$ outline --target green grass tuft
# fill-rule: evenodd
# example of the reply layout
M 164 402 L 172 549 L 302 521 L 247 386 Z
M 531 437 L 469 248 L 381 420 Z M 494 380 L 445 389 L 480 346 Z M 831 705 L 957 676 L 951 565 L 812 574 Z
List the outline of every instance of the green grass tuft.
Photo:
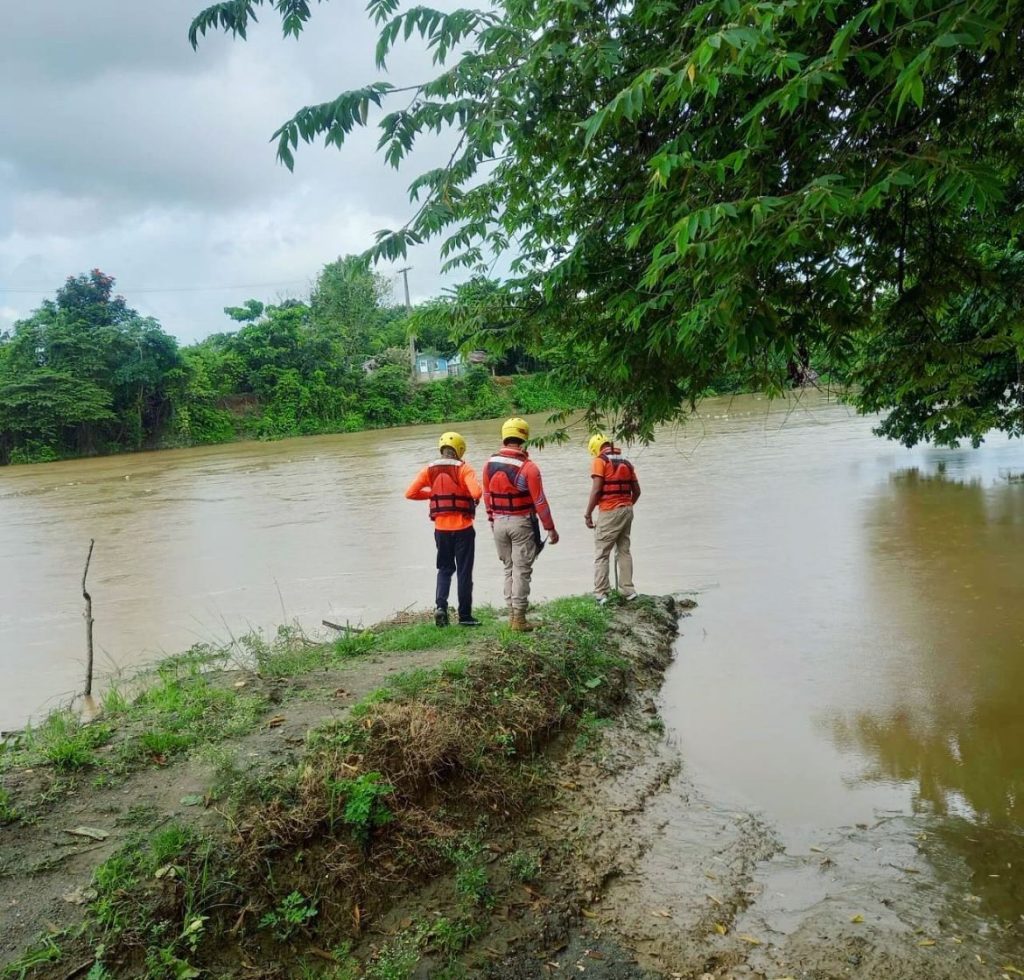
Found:
M 496 635 L 501 622 L 498 612 L 490 607 L 482 607 L 475 614 L 482 626 L 469 629 L 457 626 L 454 615 L 450 627 L 440 629 L 430 621 L 400 626 L 386 626 L 374 635 L 374 649 L 381 652 L 409 652 L 431 649 L 458 649 L 478 644 L 481 638 Z
M 205 743 L 211 743 L 247 732 L 257 724 L 266 707 L 265 700 L 260 696 L 244 694 L 219 686 L 193 661 L 173 661 L 158 668 L 157 682 L 143 691 L 126 711 L 124 716 L 131 728 L 120 749 L 122 759 L 128 763 L 152 761 L 163 763 L 171 757 Z
M 278 940 L 284 942 L 303 929 L 318 915 L 318 909 L 315 902 L 307 898 L 298 891 L 293 891 L 279 902 L 275 908 L 265 913 L 259 921 L 259 927 L 270 929 Z
M 508 856 L 507 863 L 510 876 L 515 881 L 523 883 L 529 883 L 537 879 L 540 873 L 540 863 L 535 855 L 527 851 L 517 850 Z
M 69 710 L 63 709 L 50 714 L 38 727 L 29 727 L 23 735 L 20 743 L 8 761 L 26 764 L 36 761 L 49 763 L 62 772 L 78 771 L 96 765 L 98 761 L 95 750 L 108 742 L 112 734 L 112 728 L 104 723 L 83 724 L 77 716 Z
M 23 980 L 36 972 L 37 968 L 61 961 L 63 954 L 61 948 L 52 937 L 44 936 L 39 939 L 30 949 L 17 960 L 4 967 L 0 972 L 0 977 L 4 980 Z
M 382 947 L 374 961 L 367 966 L 364 976 L 368 980 L 407 980 L 419 959 L 419 951 L 416 936 L 404 934 L 393 939 Z
M 0 787 L 0 826 L 15 822 L 21 817 L 12 802 L 10 794 L 6 789 Z

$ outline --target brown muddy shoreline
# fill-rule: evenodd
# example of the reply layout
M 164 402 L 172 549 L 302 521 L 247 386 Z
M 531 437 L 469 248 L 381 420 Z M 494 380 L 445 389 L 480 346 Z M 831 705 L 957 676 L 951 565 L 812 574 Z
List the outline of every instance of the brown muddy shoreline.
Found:
M 457 954 L 471 972 L 501 958 L 491 924 L 514 918 L 523 941 L 505 947 L 522 949 L 532 933 L 532 905 L 547 905 L 565 886 L 528 820 L 541 799 L 550 799 L 561 763 L 580 750 L 573 737 L 590 740 L 631 700 L 640 677 L 648 687 L 667 661 L 675 626 L 671 600 L 649 600 L 614 612 L 614 636 L 628 634 L 635 622 L 657 623 L 659 657 L 654 668 L 643 655 L 623 657 L 604 631 L 607 614 L 588 600 L 566 600 L 540 610 L 548 628 L 527 639 L 509 633 L 500 615 L 482 612 L 483 630 L 439 632 L 414 617 L 338 643 L 344 655 L 296 636 L 279 650 L 260 653 L 270 672 L 212 672 L 184 659 L 157 673 L 152 704 L 174 700 L 172 716 L 147 708 L 140 717 L 129 707 L 90 725 L 77 726 L 39 749 L 88 751 L 88 762 L 45 763 L 29 743 L 1 772 L 7 808 L 0 857 L 5 896 L 0 911 L 0 960 L 6 976 L 56 977 L 91 970 L 93 976 L 191 975 L 193 960 L 204 976 L 287 976 L 327 952 L 330 976 L 393 976 L 382 965 L 399 944 L 414 941 L 424 970 L 440 952 L 449 971 Z M 320 824 L 323 802 L 308 768 L 326 763 L 354 791 L 345 771 L 357 772 L 368 752 L 377 756 L 368 775 L 385 783 L 392 816 L 357 840 Z M 239 903 L 232 890 L 193 902 L 196 840 L 205 848 L 202 867 L 219 860 L 213 875 L 245 882 L 255 846 L 273 856 L 265 889 L 254 879 L 249 897 Z M 249 729 L 228 737 L 213 729 L 182 755 L 151 748 L 181 731 L 172 721 L 193 702 L 205 706 L 196 722 L 236 713 L 243 698 Z M 263 924 L 275 901 L 292 887 L 316 898 L 318 921 L 273 938 Z M 480 880 L 468 904 L 459 878 L 469 858 Z M 180 837 L 169 857 L 147 864 L 171 829 Z M 198 930 L 231 940 L 226 944 L 181 941 Z M 317 884 L 316 867 L 323 862 L 340 884 Z M 226 901 L 236 907 L 229 920 L 211 915 Z M 482 717 L 473 705 L 483 696 L 494 707 Z M 210 908 L 199 923 L 190 909 Z
M 675 650 L 686 657 L 686 634 L 675 644 L 678 618 L 691 603 L 661 599 L 615 609 L 609 638 L 627 667 L 602 696 L 600 724 L 568 723 L 542 749 L 535 803 L 512 807 L 490 825 L 480 863 L 488 881 L 486 915 L 478 908 L 474 934 L 453 959 L 429 930 L 452 920 L 458 900 L 458 874 L 450 867 L 378 883 L 376 904 L 358 928 L 343 958 L 315 934 L 298 933 L 285 944 L 254 936 L 228 955 L 209 955 L 200 976 L 455 977 L 525 978 L 582 974 L 602 980 L 708 977 L 759 980 L 893 977 L 897 980 L 1016 976 L 1020 935 L 1014 928 L 996 931 L 970 905 L 951 911 L 948 895 L 913 856 L 928 844 L 911 826 L 897 833 L 889 825 L 855 827 L 805 854 L 789 854 L 762 818 L 708 801 L 686 773 L 684 758 L 664 731 L 653 701 Z M 229 810 L 212 790 L 216 766 L 206 757 L 138 771 L 116 786 L 87 785 L 53 799 L 32 819 L 4 829 L 0 854 L 0 962 L 8 965 L 2 976 L 82 977 L 98 963 L 92 947 L 73 938 L 93 892 L 90 881 L 97 864 L 117 853 L 135 829 L 130 815 L 144 816 L 147 833 L 175 819 L 218 833 Z M 264 722 L 228 747 L 256 773 L 295 761 L 311 730 L 326 719 L 343 720 L 351 703 L 372 693 L 394 673 L 437 668 L 452 651 L 425 650 L 374 658 L 282 682 L 248 676 L 243 683 L 267 698 Z M 381 963 L 418 922 L 421 947 L 406 972 L 383 973 Z M 34 939 L 50 932 L 65 946 L 59 962 L 15 965 Z M 127 955 L 96 976 L 149 976 L 138 956 Z M 798 913 L 778 916 L 780 882 L 804 900 Z M 45 799 L 47 775 L 37 770 L 15 778 Z M 109 838 L 97 842 L 67 835 L 76 826 L 108 828 Z M 536 872 L 523 881 L 507 871 L 521 855 L 535 862 Z M 462 651 L 474 663 L 490 655 L 483 647 Z M 897 875 L 873 873 L 874 867 L 903 869 Z

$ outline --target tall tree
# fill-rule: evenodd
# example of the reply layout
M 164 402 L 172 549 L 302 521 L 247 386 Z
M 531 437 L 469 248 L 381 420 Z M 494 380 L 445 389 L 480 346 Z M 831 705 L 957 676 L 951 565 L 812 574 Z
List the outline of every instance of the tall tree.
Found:
M 387 277 L 372 272 L 366 259 L 349 255 L 325 265 L 318 276 L 310 301 L 312 327 L 317 334 L 334 345 L 339 356 L 356 366 L 381 349 L 380 336 L 385 332 L 387 341 L 401 341 L 401 330 L 384 330 L 403 316 L 391 306 L 392 289 Z
M 475 266 L 494 253 L 514 252 L 511 279 L 461 308 L 462 321 L 508 344 L 540 345 L 555 339 L 580 379 L 601 393 L 596 406 L 622 410 L 622 431 L 641 434 L 696 400 L 722 370 L 740 368 L 752 379 L 774 389 L 810 350 L 837 364 L 857 353 L 860 338 L 900 330 L 908 344 L 935 343 L 940 360 L 953 358 L 945 325 L 953 310 L 984 291 L 1000 290 L 1003 300 L 978 304 L 961 324 L 985 350 L 1018 362 L 1024 347 L 1024 328 L 1010 298 L 1020 288 L 1022 116 L 1024 0 L 601 0 L 591 3 L 514 0 L 447 12 L 394 0 L 370 0 L 369 13 L 381 27 L 376 59 L 382 71 L 395 45 L 419 34 L 433 52 L 439 74 L 401 93 L 383 79 L 300 111 L 276 132 L 279 158 L 290 167 L 300 140 L 342 145 L 353 130 L 377 120 L 384 159 L 397 167 L 426 132 L 454 129 L 456 147 L 447 165 L 421 173 L 410 185 L 417 210 L 404 228 L 383 232 L 371 254 L 397 259 L 412 245 L 438 235 L 449 264 Z M 967 413 L 953 426 L 904 424 L 960 397 L 956 385 L 899 393 L 900 372 L 879 364 L 895 381 L 860 403 L 865 409 L 901 406 L 885 433 L 906 439 L 978 434 L 990 422 L 1019 433 L 1023 391 L 1019 382 L 970 392 L 994 411 Z M 229 0 L 207 8 L 192 22 L 191 41 L 217 27 L 244 37 L 262 0 Z M 299 35 L 312 15 L 308 2 L 273 0 L 287 34 Z M 1008 253 L 1000 275 L 990 276 L 992 247 Z M 861 383 L 874 377 L 870 360 L 860 360 Z
M 15 324 L 12 332 L 0 339 L 3 352 L 0 364 L 0 453 L 27 450 L 29 455 L 97 451 L 112 443 L 138 449 L 164 425 L 171 409 L 166 379 L 181 364 L 175 339 L 165 334 L 154 320 L 142 317 L 113 292 L 114 279 L 97 269 L 86 275 L 72 277 L 30 317 Z

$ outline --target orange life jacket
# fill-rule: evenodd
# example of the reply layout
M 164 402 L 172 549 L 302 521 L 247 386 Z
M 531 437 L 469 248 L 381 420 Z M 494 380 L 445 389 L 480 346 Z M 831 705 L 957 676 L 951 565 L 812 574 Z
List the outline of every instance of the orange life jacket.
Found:
M 431 520 L 435 520 L 438 514 L 458 513 L 472 516 L 475 512 L 475 500 L 467 493 L 460 477 L 461 469 L 464 464 L 460 459 L 442 458 L 429 465 L 428 472 L 431 484 L 431 495 L 429 499 L 429 515 Z
M 601 501 L 627 502 L 632 503 L 635 479 L 635 470 L 631 462 L 617 453 L 601 453 L 601 459 L 614 468 L 605 476 L 601 492 Z
M 490 458 L 484 468 L 484 484 L 489 491 L 491 514 L 512 515 L 528 515 L 534 512 L 533 499 L 528 489 L 519 489 L 515 481 L 520 478 L 522 467 L 527 460 L 499 454 Z

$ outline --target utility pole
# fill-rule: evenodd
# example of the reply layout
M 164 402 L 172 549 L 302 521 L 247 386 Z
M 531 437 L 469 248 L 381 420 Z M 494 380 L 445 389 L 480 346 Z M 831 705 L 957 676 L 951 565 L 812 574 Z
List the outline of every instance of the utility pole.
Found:
M 416 361 L 416 336 L 410 332 L 409 343 L 410 369 L 414 382 L 417 376 Z M 405 302 L 407 313 L 411 313 L 412 309 L 410 297 L 408 278 L 408 273 L 412 267 L 405 267 L 397 272 L 403 276 L 404 284 L 404 288 Z

